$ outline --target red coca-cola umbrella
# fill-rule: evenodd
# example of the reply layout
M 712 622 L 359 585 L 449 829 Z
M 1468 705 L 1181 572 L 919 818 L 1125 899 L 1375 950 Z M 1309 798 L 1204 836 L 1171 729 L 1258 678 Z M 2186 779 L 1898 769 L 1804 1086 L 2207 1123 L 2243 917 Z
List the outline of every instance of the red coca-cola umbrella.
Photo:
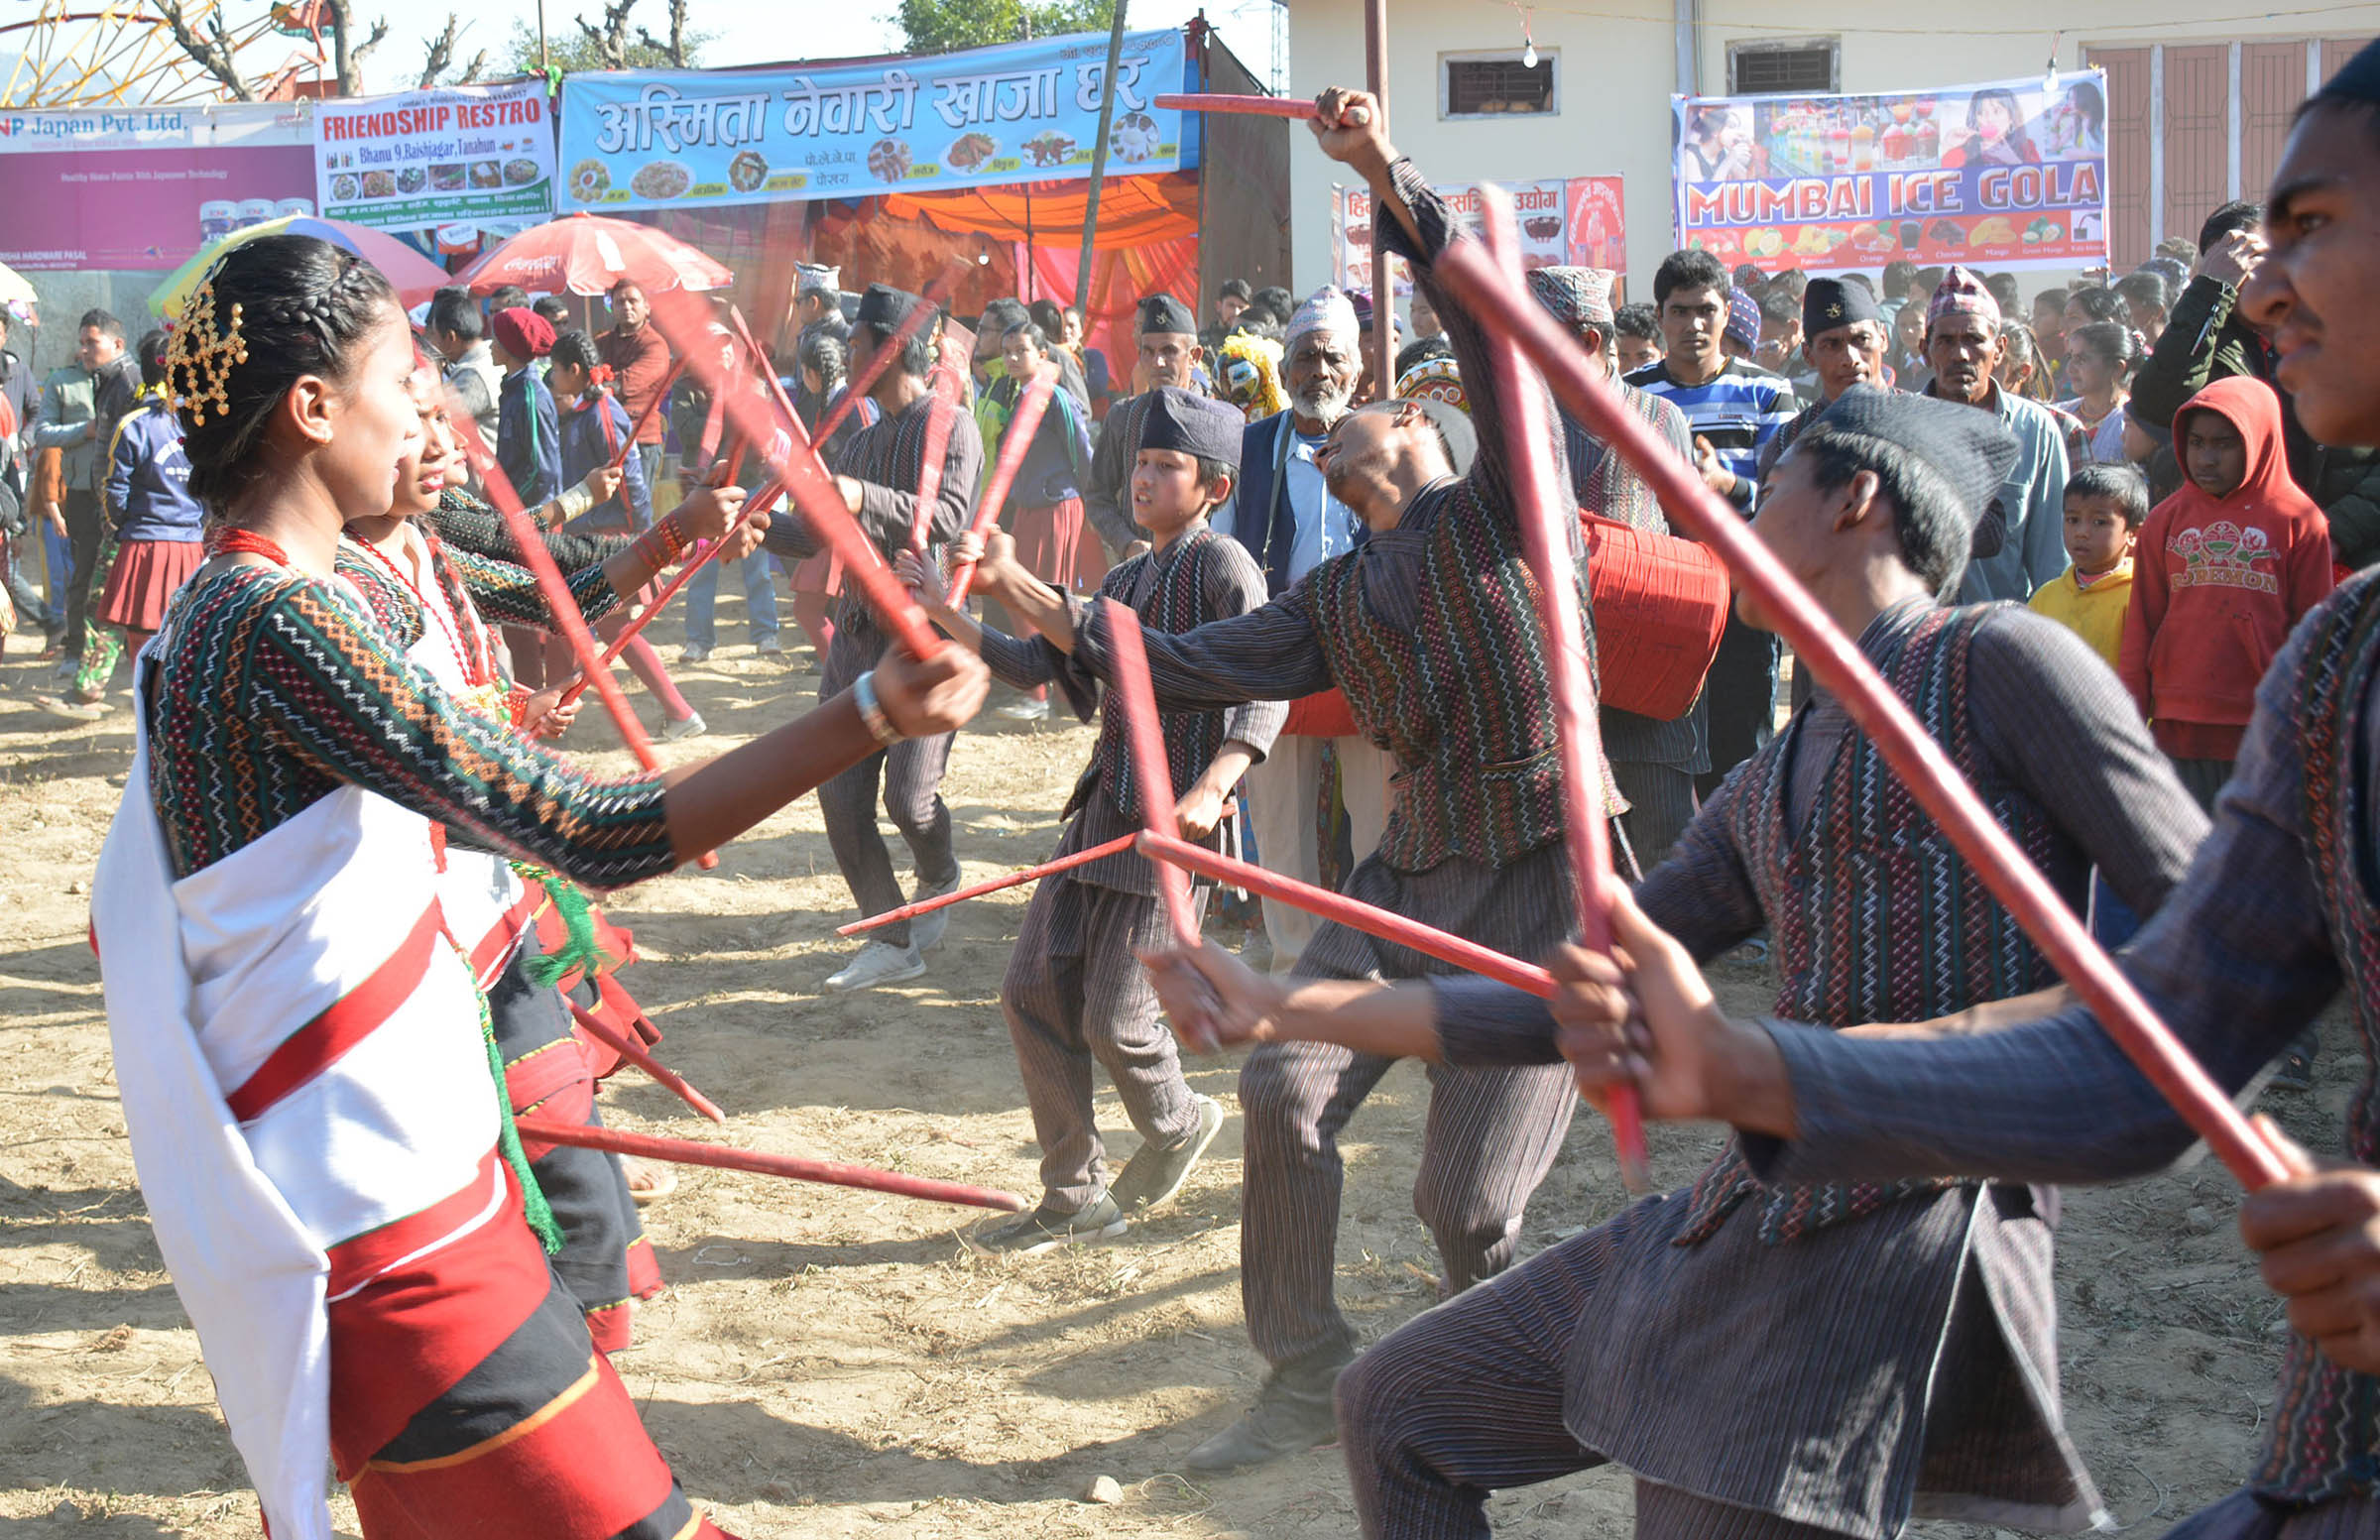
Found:
M 728 269 L 693 246 L 647 225 L 580 212 L 523 231 L 489 250 L 454 280 L 479 296 L 514 284 L 534 295 L 567 293 L 585 296 L 603 296 L 624 279 L 634 279 L 641 288 L 655 293 L 682 288 L 695 291 L 725 289 L 734 279 Z

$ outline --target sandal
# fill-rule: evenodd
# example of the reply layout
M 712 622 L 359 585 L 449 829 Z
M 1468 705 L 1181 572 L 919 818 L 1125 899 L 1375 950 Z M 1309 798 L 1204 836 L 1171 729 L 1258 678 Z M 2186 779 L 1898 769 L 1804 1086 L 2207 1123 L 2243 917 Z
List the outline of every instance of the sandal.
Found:
M 664 1164 L 623 1154 L 621 1158 L 631 1198 L 639 1208 L 669 1198 L 677 1189 L 678 1177 L 674 1169 Z

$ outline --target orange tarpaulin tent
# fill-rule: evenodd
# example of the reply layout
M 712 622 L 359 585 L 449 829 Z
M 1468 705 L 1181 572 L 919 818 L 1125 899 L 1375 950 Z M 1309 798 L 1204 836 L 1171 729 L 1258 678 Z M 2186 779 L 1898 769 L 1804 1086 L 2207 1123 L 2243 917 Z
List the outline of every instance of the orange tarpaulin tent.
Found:
M 885 209 L 897 217 L 922 219 L 949 232 L 982 234 L 1004 241 L 1033 240 L 1035 244 L 1060 244 L 1068 236 L 1077 239 L 1088 217 L 1088 183 L 1079 181 L 1020 184 L 920 194 L 886 194 Z M 1097 244 L 1102 252 L 1165 242 L 1198 234 L 1199 201 L 1197 173 L 1181 173 L 1111 178 L 1102 186 Z

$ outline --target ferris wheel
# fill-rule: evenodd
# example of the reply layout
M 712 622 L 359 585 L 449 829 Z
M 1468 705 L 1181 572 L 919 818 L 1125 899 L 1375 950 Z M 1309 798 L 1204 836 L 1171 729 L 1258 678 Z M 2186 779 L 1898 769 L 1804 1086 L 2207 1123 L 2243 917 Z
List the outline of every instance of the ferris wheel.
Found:
M 215 45 L 256 98 L 269 99 L 290 94 L 294 84 L 318 77 L 323 61 L 320 37 L 326 0 L 289 0 L 268 5 L 249 0 L 191 0 L 162 6 L 147 0 L 0 0 L 0 108 L 129 104 L 168 104 L 229 99 L 234 94 L 176 38 L 174 12 L 191 35 Z

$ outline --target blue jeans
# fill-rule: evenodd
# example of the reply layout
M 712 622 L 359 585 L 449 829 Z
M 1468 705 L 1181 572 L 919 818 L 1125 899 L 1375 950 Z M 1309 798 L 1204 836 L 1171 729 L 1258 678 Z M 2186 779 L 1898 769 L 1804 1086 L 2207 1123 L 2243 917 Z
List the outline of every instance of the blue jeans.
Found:
M 41 532 L 45 565 L 46 586 L 53 613 L 62 616 L 73 566 L 69 537 L 57 530 L 45 519 L 38 522 Z
M 2090 931 L 2103 948 L 2111 951 L 2127 943 L 2140 928 L 2141 920 L 2106 883 L 2103 877 L 2094 869 L 2091 877 Z
M 716 645 L 714 614 L 722 564 L 741 569 L 752 641 L 756 647 L 776 637 L 778 629 L 774 559 L 768 552 L 758 551 L 731 564 L 719 559 L 706 562 L 687 583 L 685 594 L 685 633 L 688 643 L 708 650 Z

